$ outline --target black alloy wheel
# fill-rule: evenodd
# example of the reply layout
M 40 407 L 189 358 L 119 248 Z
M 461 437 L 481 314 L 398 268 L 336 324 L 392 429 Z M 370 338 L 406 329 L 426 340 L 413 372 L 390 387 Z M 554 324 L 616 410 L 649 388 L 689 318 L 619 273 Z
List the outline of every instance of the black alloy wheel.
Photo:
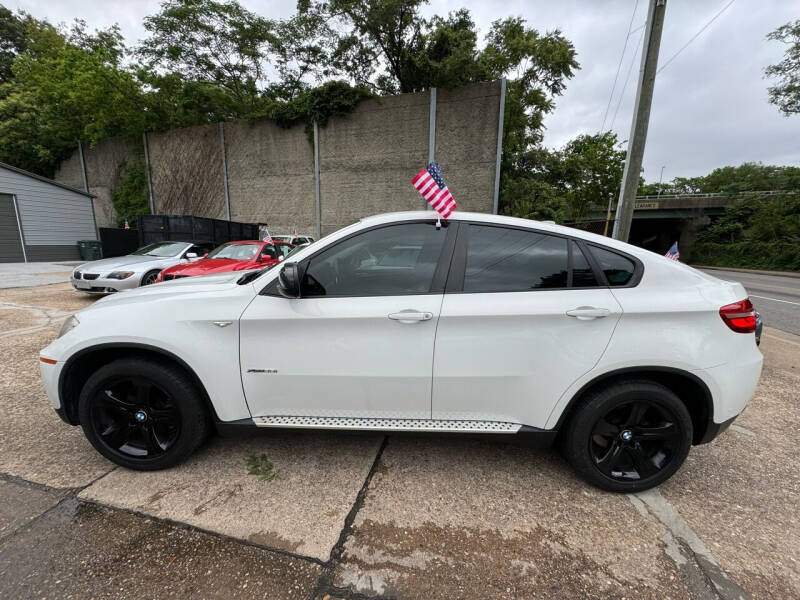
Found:
M 624 492 L 637 492 L 657 486 L 674 474 L 685 460 L 692 442 L 693 424 L 686 406 L 676 394 L 667 387 L 650 380 L 627 380 L 614 383 L 589 393 L 578 403 L 565 427 L 561 441 L 565 457 L 580 475 L 592 484 L 609 491 Z
M 136 470 L 154 470 L 170 467 L 183 461 L 201 445 L 211 428 L 209 416 L 200 392 L 187 373 L 175 365 L 139 358 L 120 358 L 99 368 L 85 383 L 78 399 L 78 416 L 85 435 L 98 452 L 116 464 Z
M 596 422 L 589 442 L 591 455 L 597 469 L 610 478 L 622 481 L 635 481 L 652 477 L 667 465 L 680 447 L 681 435 L 676 422 L 676 417 L 665 407 L 646 400 L 638 400 L 614 408 Z
M 90 413 L 92 430 L 108 448 L 125 456 L 140 459 L 153 458 L 165 454 L 178 438 L 181 430 L 181 415 L 170 394 L 154 382 L 141 378 L 125 377 L 105 382 L 95 393 L 91 403 Z

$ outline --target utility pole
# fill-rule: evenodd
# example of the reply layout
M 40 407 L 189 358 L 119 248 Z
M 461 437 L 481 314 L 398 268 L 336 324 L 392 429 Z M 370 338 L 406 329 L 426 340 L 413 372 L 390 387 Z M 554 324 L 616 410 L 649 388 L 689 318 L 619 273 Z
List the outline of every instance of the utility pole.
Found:
M 613 230 L 613 238 L 626 242 L 629 237 L 646 139 L 658 61 L 659 49 L 666 7 L 666 0 L 650 0 L 634 110 L 622 181 Z

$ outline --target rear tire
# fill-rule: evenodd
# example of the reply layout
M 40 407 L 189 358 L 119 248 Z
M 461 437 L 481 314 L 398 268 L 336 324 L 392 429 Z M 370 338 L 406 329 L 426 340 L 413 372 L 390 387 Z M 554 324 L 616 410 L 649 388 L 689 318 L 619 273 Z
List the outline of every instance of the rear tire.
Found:
M 78 416 L 85 435 L 98 452 L 111 461 L 123 467 L 138 470 L 156 470 L 171 467 L 183 461 L 201 445 L 210 430 L 208 414 L 198 389 L 181 369 L 139 358 L 129 358 L 114 361 L 98 369 L 86 382 L 80 394 L 78 404 Z
M 587 394 L 580 402 L 567 425 L 562 447 L 566 459 L 583 478 L 594 485 L 608 491 L 631 493 L 655 487 L 673 475 L 683 463 L 691 445 L 693 433 L 692 420 L 686 407 L 674 392 L 662 385 L 649 380 L 629 380 L 615 383 Z

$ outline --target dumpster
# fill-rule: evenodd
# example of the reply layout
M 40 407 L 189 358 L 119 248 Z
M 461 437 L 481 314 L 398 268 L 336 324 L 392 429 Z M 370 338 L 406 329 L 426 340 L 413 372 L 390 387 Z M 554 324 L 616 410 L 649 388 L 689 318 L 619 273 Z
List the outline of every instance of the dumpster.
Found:
M 82 261 L 92 261 L 102 259 L 102 246 L 100 240 L 81 240 L 77 242 L 80 256 Z

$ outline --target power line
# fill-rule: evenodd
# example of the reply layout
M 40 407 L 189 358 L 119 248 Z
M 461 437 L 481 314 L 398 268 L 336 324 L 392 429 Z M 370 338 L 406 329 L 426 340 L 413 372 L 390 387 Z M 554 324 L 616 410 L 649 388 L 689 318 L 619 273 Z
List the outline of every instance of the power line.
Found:
M 636 46 L 629 66 L 623 87 L 609 128 L 612 130 L 622 101 L 624 97 L 624 93 L 632 71 L 633 66 L 636 61 L 638 49 L 642 42 L 645 33 L 645 29 L 643 29 Z
M 646 26 L 646 23 L 642 23 L 641 25 L 636 28 L 631 30 L 629 34 L 630 35 L 642 29 Z
M 627 47 L 631 32 L 632 23 L 638 7 L 638 0 L 636 0 L 629 24 L 627 33 L 621 55 L 619 61 L 607 106 L 604 115 L 602 124 L 599 133 L 602 133 L 604 128 L 605 124 L 613 97 L 621 67 Z
M 660 73 L 664 69 L 687 47 L 721 15 L 726 9 L 732 5 L 735 0 L 731 0 L 719 11 L 691 38 L 676 52 L 657 70 L 656 74 Z

